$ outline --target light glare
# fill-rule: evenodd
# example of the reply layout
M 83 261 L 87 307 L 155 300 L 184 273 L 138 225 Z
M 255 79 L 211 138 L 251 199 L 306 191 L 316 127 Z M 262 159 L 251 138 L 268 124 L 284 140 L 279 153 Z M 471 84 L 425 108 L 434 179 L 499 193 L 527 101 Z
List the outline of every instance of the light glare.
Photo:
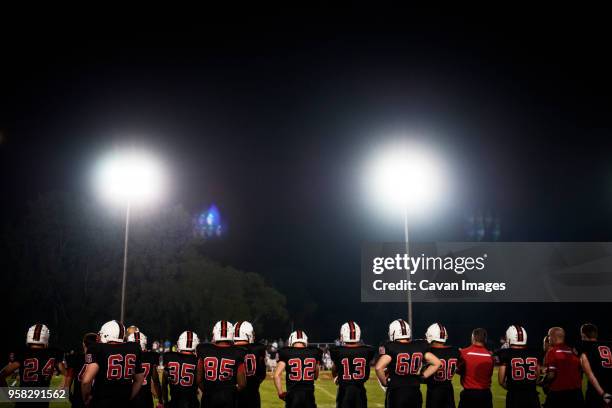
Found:
M 381 201 L 383 205 L 399 210 L 406 210 L 411 214 L 416 214 L 435 205 L 445 189 L 445 177 L 443 164 L 440 159 L 423 147 L 417 145 L 401 144 L 403 145 L 392 146 L 386 150 L 379 153 L 371 163 L 368 173 L 368 185 L 376 200 Z
M 123 203 L 138 204 L 150 203 L 160 198 L 163 185 L 163 173 L 161 164 L 151 154 L 136 151 L 114 152 L 105 157 L 99 162 L 95 174 L 95 184 L 99 194 L 104 198 L 111 201 Z

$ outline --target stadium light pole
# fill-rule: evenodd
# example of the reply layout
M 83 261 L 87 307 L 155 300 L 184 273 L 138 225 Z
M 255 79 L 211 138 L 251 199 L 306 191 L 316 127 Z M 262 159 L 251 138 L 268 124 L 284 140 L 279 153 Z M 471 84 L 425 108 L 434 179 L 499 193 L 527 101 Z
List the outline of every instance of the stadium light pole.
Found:
M 395 145 L 389 146 L 378 154 L 372 162 L 368 174 L 374 197 L 385 205 L 399 213 L 403 213 L 405 254 L 409 256 L 410 248 L 409 229 L 410 221 L 435 205 L 444 189 L 444 165 L 438 156 L 433 152 L 418 144 L 405 142 Z M 412 291 L 408 289 L 407 294 L 408 322 L 411 328 L 413 327 L 413 312 Z M 411 272 L 407 270 L 407 279 L 409 286 L 411 283 Z
M 124 323 L 126 299 L 126 285 L 128 258 L 128 249 L 131 212 L 136 204 L 150 204 L 160 196 L 163 183 L 163 173 L 161 164 L 157 159 L 147 152 L 131 149 L 123 151 L 113 152 L 102 158 L 99 162 L 94 173 L 96 189 L 103 199 L 125 206 L 125 220 L 123 266 L 122 276 L 120 321 Z

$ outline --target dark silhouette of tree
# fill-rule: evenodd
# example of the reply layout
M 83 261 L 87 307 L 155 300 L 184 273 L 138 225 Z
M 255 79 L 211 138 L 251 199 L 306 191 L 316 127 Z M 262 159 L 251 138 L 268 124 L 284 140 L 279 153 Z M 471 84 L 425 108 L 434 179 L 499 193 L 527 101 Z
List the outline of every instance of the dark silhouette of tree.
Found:
M 0 284 L 5 290 L 5 313 L 8 317 L 8 335 L 3 340 L 15 345 L 21 344 L 28 326 L 39 321 L 50 325 L 53 343 L 68 347 L 76 347 L 85 331 L 97 331 L 103 322 L 118 317 L 119 311 L 124 226 L 121 211 L 114 214 L 96 204 L 61 193 L 43 195 L 30 204 L 24 219 L 4 229 L 0 243 Z M 260 337 L 265 337 L 267 329 L 276 333 L 288 320 L 285 296 L 266 284 L 260 275 L 221 265 L 203 256 L 198 248 L 206 243 L 194 236 L 189 214 L 179 206 L 159 210 L 135 212 L 131 225 L 128 270 L 126 323 L 138 325 L 150 338 L 176 338 L 182 330 L 190 329 L 207 338 L 214 322 L 219 319 L 252 321 Z

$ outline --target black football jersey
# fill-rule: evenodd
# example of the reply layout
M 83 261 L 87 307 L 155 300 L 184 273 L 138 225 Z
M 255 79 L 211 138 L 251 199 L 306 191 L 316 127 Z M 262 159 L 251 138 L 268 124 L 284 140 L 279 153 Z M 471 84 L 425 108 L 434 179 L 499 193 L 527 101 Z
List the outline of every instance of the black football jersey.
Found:
M 153 375 L 157 375 L 157 370 L 156 368 L 159 364 L 159 354 L 155 352 L 149 351 L 144 351 L 141 355 L 141 363 L 142 371 L 144 374 L 144 378 L 141 390 L 141 392 L 145 392 L 150 393 L 151 385 L 151 379 Z
M 93 395 L 94 399 L 108 399 L 125 400 L 129 399 L 131 392 L 133 377 L 134 374 L 142 373 L 141 358 L 141 351 L 140 347 L 137 343 L 129 342 L 127 343 L 97 343 L 90 346 L 85 359 L 86 363 L 97 363 L 99 367 L 98 372 L 94 380 L 93 391 Z
M 192 353 L 171 352 L 167 352 L 163 354 L 164 370 L 167 374 L 168 382 L 170 386 L 170 394 L 172 400 L 183 400 L 190 401 L 197 397 L 197 384 L 196 380 L 198 359 L 196 355 Z
M 297 348 L 299 347 L 284 347 L 279 350 L 279 361 L 285 362 L 286 380 L 286 387 L 288 392 L 295 388 L 301 388 L 310 390 L 314 390 L 315 375 L 317 366 L 322 361 L 322 352 L 320 349 L 313 347 Z
M 59 363 L 63 361 L 63 352 L 54 348 L 31 348 L 27 346 L 19 352 L 15 353 L 14 357 L 14 361 L 20 364 L 19 373 L 20 387 L 48 387 Z
M 581 353 L 586 354 L 592 370 L 595 376 L 603 389 L 607 392 L 612 392 L 612 342 L 604 342 L 597 341 L 593 342 L 589 341 L 582 342 Z
M 337 370 L 338 376 L 338 385 L 357 384 L 363 384 L 370 378 L 370 363 L 374 356 L 375 352 L 373 347 L 365 345 L 360 345 L 355 347 L 345 346 L 338 346 L 330 348 L 330 356 Z
M 420 377 L 425 355 L 429 350 L 429 345 L 424 342 L 414 342 L 404 343 L 395 341 L 386 343 L 384 347 L 385 355 L 390 356 L 392 360 L 387 368 L 389 376 L 388 387 L 393 388 L 411 386 L 418 387 L 420 384 Z
M 531 389 L 535 390 L 538 377 L 538 368 L 542 352 L 533 349 L 525 348 L 507 348 L 498 350 L 496 353 L 500 365 L 506 366 L 506 386 L 509 391 L 516 390 L 522 390 Z
M 265 345 L 261 344 L 249 344 L 244 346 L 243 346 L 246 350 L 244 361 L 245 370 L 247 382 L 247 390 L 258 390 L 260 383 L 266 378 L 265 353 Z
M 457 369 L 460 354 L 458 348 L 453 346 L 445 346 L 441 347 L 430 347 L 429 351 L 437 357 L 441 361 L 441 365 L 437 372 L 428 379 L 427 383 L 429 387 L 435 387 L 441 385 L 452 385 L 451 383 Z
M 70 391 L 70 400 L 73 406 L 84 406 L 84 403 L 82 399 L 81 386 L 82 378 L 86 368 L 85 359 L 85 355 L 82 353 L 76 353 L 74 354 L 67 354 L 65 358 L 67 371 L 68 369 L 73 377 L 72 388 Z
M 231 345 L 227 346 L 216 345 L 211 343 L 206 343 L 198 345 L 198 364 L 202 366 L 203 374 L 204 392 L 215 392 L 215 390 L 230 388 L 235 390 L 237 382 L 237 374 L 239 369 L 244 369 L 245 356 L 247 352 L 246 348 Z

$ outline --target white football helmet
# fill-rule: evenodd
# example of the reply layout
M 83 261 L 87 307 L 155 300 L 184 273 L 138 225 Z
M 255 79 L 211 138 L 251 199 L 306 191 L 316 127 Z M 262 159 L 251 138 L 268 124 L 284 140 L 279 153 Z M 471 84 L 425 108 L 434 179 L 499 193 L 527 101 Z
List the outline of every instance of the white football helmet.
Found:
M 401 319 L 397 319 L 392 322 L 389 326 L 389 340 L 393 341 L 401 339 L 411 339 L 411 329 L 408 323 Z
M 515 345 L 522 346 L 527 345 L 527 333 L 525 329 L 521 326 L 517 325 L 512 325 L 507 329 L 506 334 L 506 342 L 510 345 Z
M 448 337 L 448 333 L 445 327 L 439 323 L 433 323 L 427 330 L 425 335 L 428 343 L 432 343 L 434 341 L 442 343 L 446 343 Z
M 30 327 L 28 330 L 26 337 L 26 344 L 48 345 L 50 334 L 50 332 L 47 326 L 43 324 L 37 324 Z
M 361 338 L 361 331 L 359 326 L 353 321 L 345 322 L 341 327 L 340 332 L 340 341 L 344 343 L 358 343 Z
M 306 333 L 301 330 L 296 330 L 290 334 L 288 341 L 288 345 L 289 347 L 293 347 L 295 343 L 303 343 L 306 347 L 308 344 L 308 338 L 306 334 Z
M 238 321 L 234 326 L 234 330 L 233 341 L 247 341 L 250 343 L 254 343 L 254 331 L 253 327 L 251 323 L 247 321 Z
M 104 324 L 101 328 L 99 332 L 99 340 L 101 343 L 114 342 L 124 342 L 125 334 L 125 328 L 123 324 L 115 320 L 113 320 Z
M 213 328 L 213 333 L 212 340 L 213 342 L 228 341 L 233 341 L 233 326 L 230 322 L 223 320 L 216 322 Z
M 134 342 L 139 343 L 142 350 L 142 351 L 146 351 L 147 343 L 147 336 L 143 333 L 139 331 L 137 331 L 128 335 L 127 340 L 129 342 Z
M 177 343 L 177 351 L 195 351 L 200 341 L 196 333 L 191 331 L 184 331 L 179 337 Z

